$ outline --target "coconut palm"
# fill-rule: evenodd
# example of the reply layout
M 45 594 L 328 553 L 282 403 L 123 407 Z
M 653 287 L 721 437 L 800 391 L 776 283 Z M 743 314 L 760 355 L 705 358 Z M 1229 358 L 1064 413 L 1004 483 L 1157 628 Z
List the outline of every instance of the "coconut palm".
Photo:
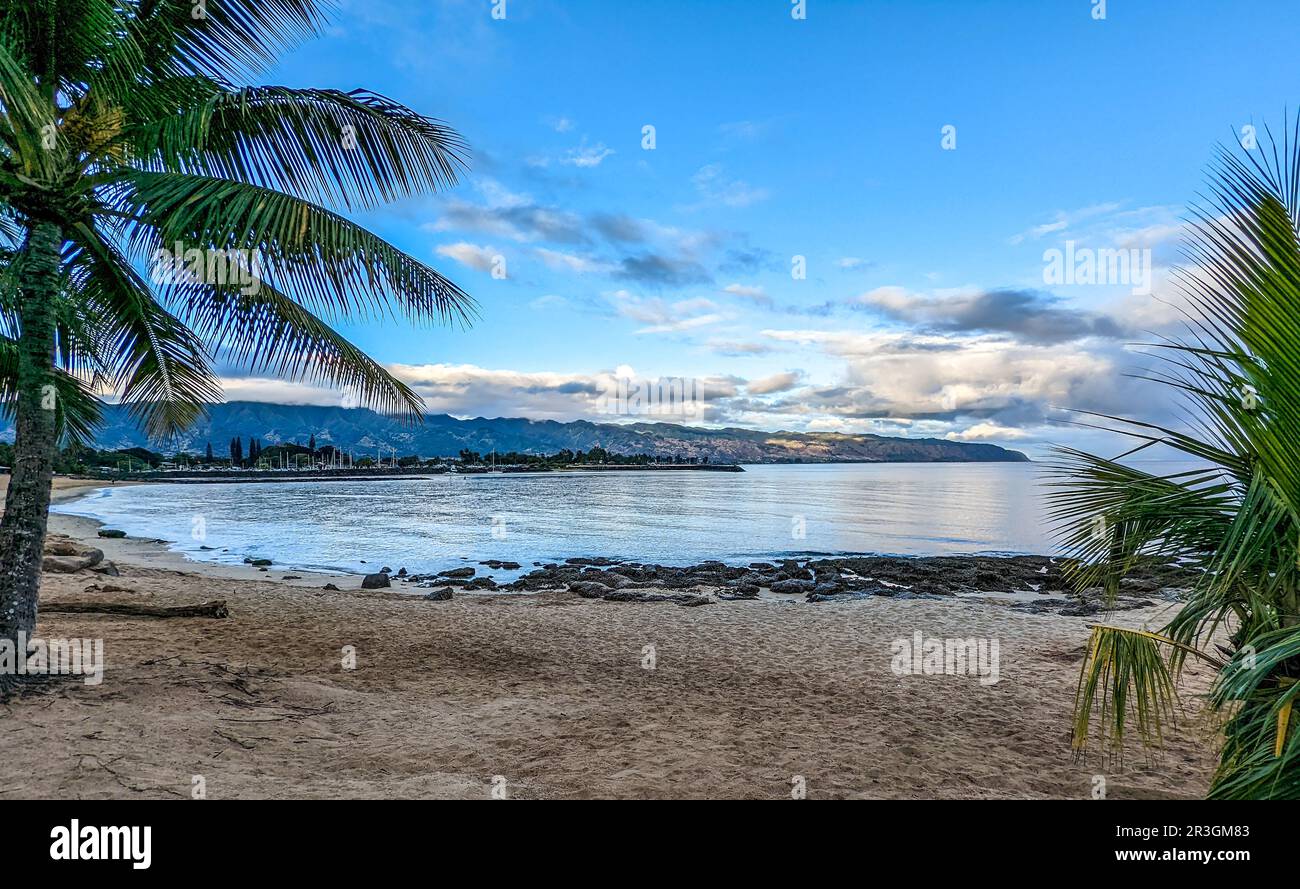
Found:
M 316 0 L 0 0 L 0 359 L 0 398 L 16 420 L 15 459 L 0 530 L 0 640 L 33 629 L 54 452 L 60 433 L 87 435 L 96 417 L 93 393 L 100 385 L 116 391 L 151 435 L 165 436 L 192 424 L 218 395 L 215 362 L 348 388 L 361 405 L 418 418 L 419 397 L 331 328 L 339 318 L 402 316 L 417 322 L 468 321 L 474 309 L 470 297 L 441 275 L 333 210 L 360 210 L 453 184 L 463 166 L 463 143 L 450 128 L 371 92 L 233 85 L 259 76 L 283 50 L 320 31 L 325 19 Z
M 1132 731 L 1147 745 L 1159 744 L 1163 726 L 1177 713 L 1177 681 L 1189 657 L 1210 664 L 1216 673 L 1206 704 L 1223 719 L 1220 760 L 1209 795 L 1215 798 L 1300 798 L 1300 733 L 1290 720 L 1300 675 L 1300 228 L 1300 118 L 1251 150 L 1219 148 L 1203 203 L 1192 207 L 1185 264 L 1177 279 L 1187 303 L 1185 334 L 1150 344 L 1156 364 L 1145 378 L 1173 390 L 1187 409 L 1187 424 L 1179 429 L 1109 416 L 1088 421 L 1131 437 L 1135 448 L 1113 460 L 1066 449 L 1061 456 L 1054 504 L 1080 585 L 1116 592 L 1124 573 L 1144 559 L 1176 560 L 1197 574 L 1181 610 L 1158 633 L 1100 626 L 1093 629 L 1077 695 L 1074 743 L 1081 752 L 1098 739 L 1116 754 Z M 1188 469 L 1160 476 L 1124 464 L 1127 456 L 1159 444 L 1188 458 Z

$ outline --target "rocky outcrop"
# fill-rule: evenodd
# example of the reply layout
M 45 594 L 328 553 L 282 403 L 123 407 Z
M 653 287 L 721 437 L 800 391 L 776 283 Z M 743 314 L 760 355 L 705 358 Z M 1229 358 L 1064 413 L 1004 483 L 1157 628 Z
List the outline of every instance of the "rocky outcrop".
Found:
M 1042 556 L 982 556 L 914 557 L 863 556 L 758 562 L 739 567 L 713 561 L 682 567 L 585 557 L 541 565 L 516 580 L 498 587 L 507 592 L 566 591 L 582 598 L 619 602 L 673 602 L 690 606 L 714 601 L 739 602 L 762 598 L 765 592 L 782 601 L 799 596 L 811 604 L 885 597 L 897 599 L 963 597 L 1033 613 L 1052 613 L 1084 617 L 1103 611 L 1146 607 L 1155 599 L 1176 600 L 1196 581 L 1196 574 L 1176 566 L 1141 563 L 1122 583 L 1119 597 L 1109 603 L 1100 590 L 1075 591 L 1067 574 L 1065 561 Z
M 102 550 L 77 543 L 69 538 L 52 536 L 46 538 L 42 568 L 45 572 L 56 573 L 73 573 L 78 571 L 92 569 L 104 563 L 104 554 Z

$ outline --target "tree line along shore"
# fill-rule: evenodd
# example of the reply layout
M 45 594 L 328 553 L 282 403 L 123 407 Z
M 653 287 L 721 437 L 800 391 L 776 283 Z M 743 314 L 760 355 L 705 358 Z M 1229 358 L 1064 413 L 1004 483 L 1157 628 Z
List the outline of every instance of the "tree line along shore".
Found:
M 237 478 L 244 480 L 264 478 L 283 480 L 288 476 L 308 478 L 352 475 L 365 478 L 392 476 L 588 470 L 666 470 L 743 471 L 738 464 L 709 462 L 708 458 L 615 453 L 596 446 L 589 451 L 563 449 L 551 454 L 477 452 L 463 448 L 456 456 L 439 457 L 385 455 L 377 450 L 373 456 L 330 446 L 316 447 L 314 435 L 307 446 L 290 443 L 265 446 L 251 437 L 246 451 L 239 439 L 232 440 L 228 455 L 216 456 L 210 443 L 202 455 L 180 452 L 170 455 L 138 447 L 109 450 L 91 448 L 73 443 L 58 452 L 54 471 L 66 475 L 94 478 L 139 480 L 165 476 L 170 480 Z M 0 471 L 12 464 L 12 446 L 0 442 Z

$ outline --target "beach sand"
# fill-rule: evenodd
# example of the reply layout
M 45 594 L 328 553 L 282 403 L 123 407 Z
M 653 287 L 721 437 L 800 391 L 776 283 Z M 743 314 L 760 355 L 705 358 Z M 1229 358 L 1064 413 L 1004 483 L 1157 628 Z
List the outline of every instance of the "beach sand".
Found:
M 107 665 L 102 685 L 90 686 L 75 678 L 44 681 L 1 706 L 0 798 L 190 797 L 199 775 L 207 798 L 350 797 L 491 798 L 494 782 L 512 798 L 663 797 L 789 798 L 799 776 L 809 798 L 1093 798 L 1096 775 L 1104 775 L 1108 799 L 1203 797 L 1213 768 L 1212 729 L 1191 708 L 1154 757 L 1133 749 L 1122 766 L 1099 757 L 1077 764 L 1069 749 L 1070 713 L 1089 620 L 964 601 L 870 599 L 835 603 L 748 601 L 693 607 L 580 599 L 566 592 L 532 595 L 462 594 L 438 603 L 394 592 L 356 590 L 359 580 L 310 575 L 285 583 L 283 570 L 213 569 L 186 562 L 153 542 L 95 540 L 93 522 L 55 515 L 51 528 L 101 546 L 123 575 L 46 574 L 41 598 L 178 604 L 225 598 L 229 619 L 152 619 L 43 613 L 37 631 L 46 638 L 103 638 Z M 1001 680 L 991 686 L 965 676 L 898 676 L 891 669 L 893 639 L 926 636 L 999 639 Z M 1166 606 L 1116 614 L 1111 622 L 1156 627 L 1169 615 Z M 1187 684 L 1194 692 L 1205 688 L 1205 669 L 1192 664 Z M 59 479 L 59 497 L 77 493 L 77 482 Z M 355 649 L 356 669 L 342 669 L 345 646 Z M 645 669 L 646 646 L 654 646 L 654 669 Z

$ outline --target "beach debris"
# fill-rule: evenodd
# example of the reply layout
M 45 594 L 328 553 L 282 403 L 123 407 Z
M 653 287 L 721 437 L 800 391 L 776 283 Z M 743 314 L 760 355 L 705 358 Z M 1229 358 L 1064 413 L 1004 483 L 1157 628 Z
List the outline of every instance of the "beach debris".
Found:
M 136 594 L 138 591 L 131 588 L 109 584 L 90 583 L 83 591 L 88 593 L 93 592 L 114 593 L 112 592 Z
M 42 602 L 41 607 L 42 613 L 95 613 L 128 616 L 158 618 L 177 618 L 192 617 L 225 618 L 229 616 L 226 600 L 214 600 L 192 605 L 160 606 L 123 603 L 66 601 L 62 602 Z

